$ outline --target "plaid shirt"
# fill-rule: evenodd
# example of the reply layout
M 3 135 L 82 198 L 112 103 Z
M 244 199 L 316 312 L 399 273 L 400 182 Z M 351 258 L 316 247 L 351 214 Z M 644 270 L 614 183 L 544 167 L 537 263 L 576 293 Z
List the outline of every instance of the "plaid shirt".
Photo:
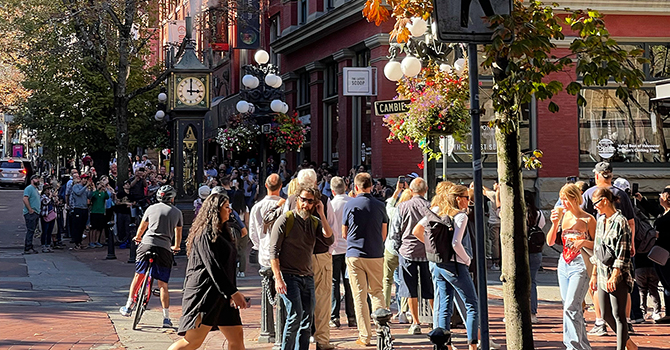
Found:
M 609 218 L 602 216 L 598 219 L 594 244 L 595 247 L 603 243 L 613 249 L 616 256 L 616 260 L 611 268 L 606 266 L 599 261 L 595 255 L 591 258 L 591 262 L 597 267 L 597 279 L 598 287 L 603 290 L 607 290 L 606 285 L 613 268 L 620 268 L 621 274 L 629 288 L 630 291 L 633 287 L 632 264 L 630 255 L 631 251 L 631 240 L 632 234 L 627 220 L 622 214 L 620 210 L 616 210 L 618 211 Z
M 51 197 L 46 195 L 47 194 L 42 194 L 41 197 L 41 210 L 40 215 L 41 217 L 45 217 L 47 216 L 49 212 L 53 210 L 52 200 Z

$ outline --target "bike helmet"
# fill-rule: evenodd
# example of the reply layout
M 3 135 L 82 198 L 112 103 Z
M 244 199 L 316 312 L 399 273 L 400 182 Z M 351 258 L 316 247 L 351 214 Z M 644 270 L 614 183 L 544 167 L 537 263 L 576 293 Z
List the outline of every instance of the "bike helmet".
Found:
M 168 185 L 164 185 L 159 188 L 156 194 L 156 197 L 159 202 L 168 203 L 173 199 L 176 197 L 177 193 L 175 189 L 172 186 Z
M 215 186 L 211 191 L 210 195 L 211 194 L 213 195 L 216 194 L 227 194 L 227 191 L 221 186 Z

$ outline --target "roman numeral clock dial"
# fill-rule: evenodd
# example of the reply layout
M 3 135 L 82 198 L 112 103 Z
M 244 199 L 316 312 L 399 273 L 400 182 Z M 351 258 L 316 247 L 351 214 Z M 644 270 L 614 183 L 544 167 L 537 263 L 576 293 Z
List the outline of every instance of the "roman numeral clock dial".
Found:
M 206 95 L 206 88 L 204 83 L 197 77 L 185 77 L 180 81 L 178 82 L 176 90 L 178 101 L 182 102 L 183 104 L 192 106 L 201 104 L 204 99 Z

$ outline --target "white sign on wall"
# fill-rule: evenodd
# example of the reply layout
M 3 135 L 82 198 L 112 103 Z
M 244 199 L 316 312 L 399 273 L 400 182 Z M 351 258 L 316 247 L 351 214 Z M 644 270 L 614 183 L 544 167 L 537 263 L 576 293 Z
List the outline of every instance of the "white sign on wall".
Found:
M 168 23 L 168 42 L 178 44 L 182 42 L 186 34 L 186 25 L 185 20 L 169 20 Z
M 372 96 L 376 95 L 374 88 L 376 77 L 376 71 L 371 67 L 344 67 L 343 69 L 344 89 L 343 96 Z

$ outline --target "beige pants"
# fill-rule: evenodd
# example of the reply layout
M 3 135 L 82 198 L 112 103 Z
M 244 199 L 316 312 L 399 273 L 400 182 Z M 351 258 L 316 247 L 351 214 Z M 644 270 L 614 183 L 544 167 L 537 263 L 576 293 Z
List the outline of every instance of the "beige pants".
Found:
M 349 279 L 354 301 L 354 305 L 360 340 L 370 344 L 371 338 L 371 318 L 367 301 L 367 295 L 369 294 L 371 298 L 373 311 L 384 307 L 384 297 L 382 288 L 383 270 L 383 258 L 361 258 L 347 257 L 346 259 L 349 275 Z
M 312 256 L 313 263 L 315 294 L 314 321 L 315 329 L 314 338 L 316 343 L 324 346 L 329 344 L 330 332 L 329 323 L 331 311 L 332 277 L 332 258 L 329 252 L 318 254 Z

